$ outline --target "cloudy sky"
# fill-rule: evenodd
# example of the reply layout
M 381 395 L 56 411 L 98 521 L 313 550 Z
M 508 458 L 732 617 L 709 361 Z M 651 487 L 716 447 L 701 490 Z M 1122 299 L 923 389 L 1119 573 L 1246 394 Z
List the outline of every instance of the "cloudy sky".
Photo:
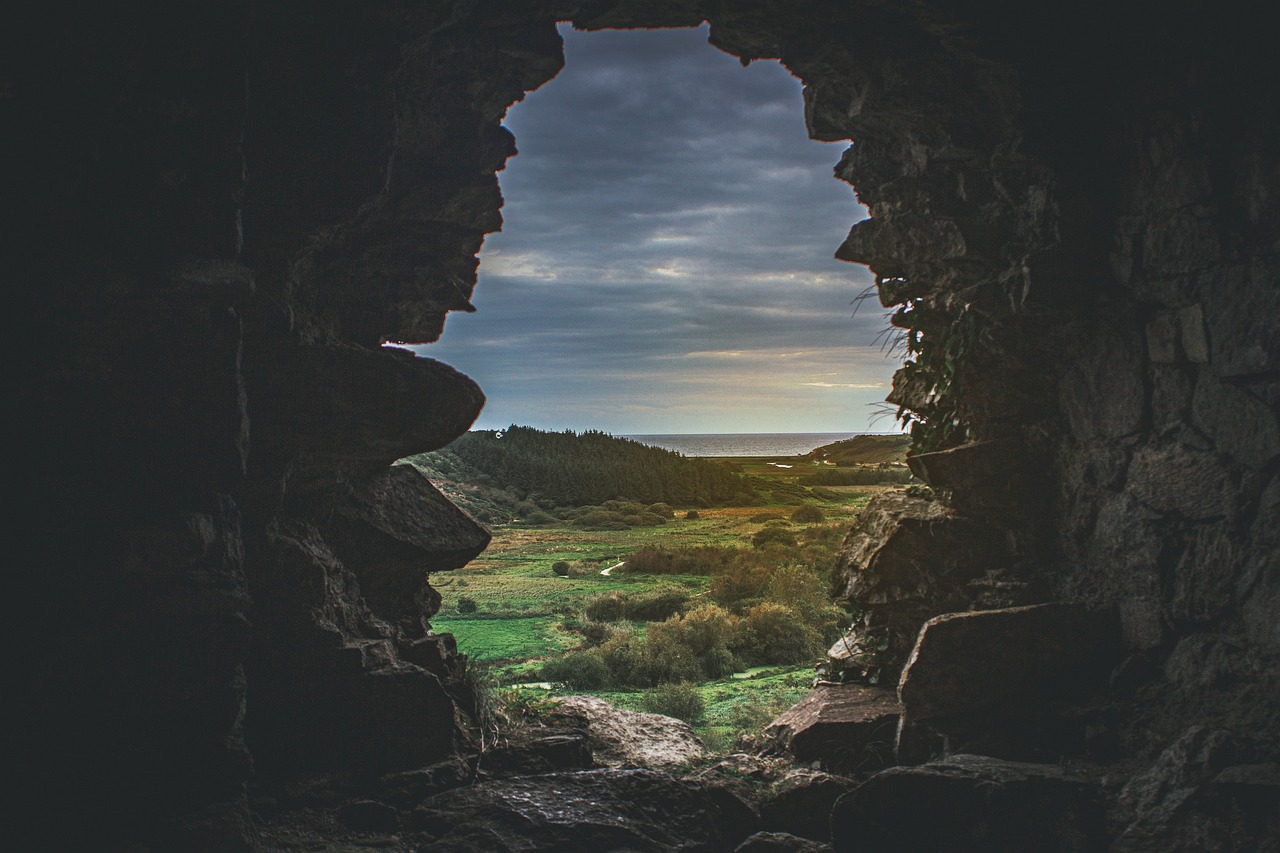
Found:
M 499 176 L 505 199 L 503 230 L 485 241 L 474 302 L 477 314 L 451 313 L 440 342 L 416 350 L 453 365 L 478 381 L 489 399 L 476 428 L 501 428 L 513 423 L 549 429 L 599 429 L 616 434 L 730 432 L 833 432 L 895 429 L 891 417 L 874 418 L 895 366 L 874 340 L 886 323 L 873 298 L 854 316 L 854 300 L 873 280 L 867 270 L 832 258 L 852 223 L 866 217 L 851 188 L 831 175 L 844 146 L 812 142 L 805 135 L 800 84 L 775 62 L 741 63 L 706 44 L 706 29 L 580 33 L 562 24 L 567 64 L 559 76 L 510 110 L 505 120 L 521 151 Z

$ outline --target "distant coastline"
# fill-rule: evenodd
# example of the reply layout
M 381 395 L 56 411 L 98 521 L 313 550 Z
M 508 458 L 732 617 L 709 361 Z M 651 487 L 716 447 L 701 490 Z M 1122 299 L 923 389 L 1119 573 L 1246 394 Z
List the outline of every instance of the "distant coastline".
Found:
M 830 433 L 780 433 L 632 434 L 618 436 L 645 444 L 674 451 L 688 457 L 781 456 L 803 455 L 818 447 L 859 435 L 896 435 L 896 432 L 876 433 L 851 431 Z

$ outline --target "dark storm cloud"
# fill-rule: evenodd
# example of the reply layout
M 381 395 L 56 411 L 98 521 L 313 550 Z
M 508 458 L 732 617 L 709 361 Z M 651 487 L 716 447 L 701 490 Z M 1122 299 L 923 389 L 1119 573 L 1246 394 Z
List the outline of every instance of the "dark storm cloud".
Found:
M 706 29 L 578 34 L 566 28 L 566 68 L 558 78 L 511 109 L 506 120 L 521 150 L 502 175 L 505 229 L 485 242 L 475 300 L 478 314 L 450 316 L 442 342 L 421 350 L 476 377 L 490 398 L 480 425 L 501 426 L 511 422 L 628 432 L 836 430 L 865 429 L 869 403 L 883 398 L 893 365 L 873 342 L 885 321 L 876 310 L 853 316 L 853 300 L 872 281 L 867 270 L 831 259 L 851 224 L 865 215 L 849 187 L 831 176 L 842 147 L 810 142 L 805 136 L 800 84 L 775 63 L 741 64 L 706 44 Z

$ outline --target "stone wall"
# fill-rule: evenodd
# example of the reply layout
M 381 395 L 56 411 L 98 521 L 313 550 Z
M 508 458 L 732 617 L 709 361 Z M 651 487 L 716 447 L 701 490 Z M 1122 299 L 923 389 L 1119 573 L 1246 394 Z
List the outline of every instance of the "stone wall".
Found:
M 73 803 L 84 820 L 45 832 L 247 843 L 244 783 L 314 773 L 371 773 L 423 764 L 453 751 L 457 656 L 427 623 L 439 602 L 426 573 L 454 568 L 484 547 L 487 534 L 392 460 L 443 445 L 468 427 L 484 402 L 479 388 L 448 366 L 381 348 L 382 341 L 434 341 L 448 311 L 469 310 L 480 241 L 501 224 L 496 173 L 516 147 L 499 122 L 509 104 L 555 75 L 562 61 L 555 20 L 591 27 L 711 24 L 713 44 L 744 59 L 778 58 L 803 81 L 810 135 L 853 143 L 836 168 L 872 211 L 836 252 L 871 267 L 912 353 L 889 398 L 916 419 L 917 468 L 946 502 L 947 531 L 981 530 L 989 566 L 951 566 L 947 608 L 1065 598 L 1119 607 L 1130 657 L 1129 754 L 1148 755 L 1202 717 L 1235 734 L 1258 761 L 1277 757 L 1274 698 L 1280 613 L 1278 438 L 1277 105 L 1265 85 L 1275 70 L 1251 22 L 1186 2 L 1155 18 L 1082 3 L 1054 12 L 1014 4 L 648 1 L 245 3 L 150 8 L 50 3 L 11 52 L 0 104 L 7 126 L 24 130 L 10 167 L 22 359 L 16 409 L 27 424 L 18 594 L 34 698 L 25 707 L 33 799 Z M 842 567 L 848 591 L 877 553 L 854 543 Z M 887 616 L 925 619 L 928 605 L 912 599 Z

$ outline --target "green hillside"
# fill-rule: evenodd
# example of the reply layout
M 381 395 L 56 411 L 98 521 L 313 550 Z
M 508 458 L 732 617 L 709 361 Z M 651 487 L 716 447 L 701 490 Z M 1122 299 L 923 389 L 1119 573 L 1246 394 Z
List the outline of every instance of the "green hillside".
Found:
M 817 448 L 810 452 L 809 457 L 815 460 L 833 463 L 838 466 L 869 465 L 879 465 L 889 463 L 904 463 L 912 440 L 906 435 L 860 435 Z

